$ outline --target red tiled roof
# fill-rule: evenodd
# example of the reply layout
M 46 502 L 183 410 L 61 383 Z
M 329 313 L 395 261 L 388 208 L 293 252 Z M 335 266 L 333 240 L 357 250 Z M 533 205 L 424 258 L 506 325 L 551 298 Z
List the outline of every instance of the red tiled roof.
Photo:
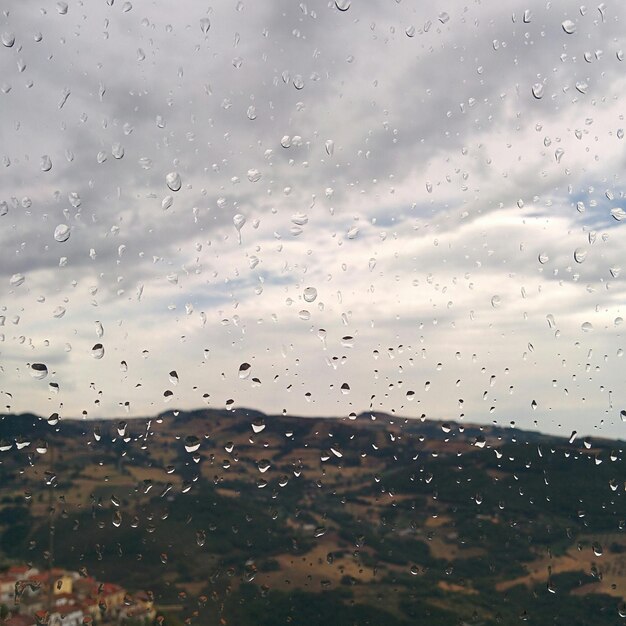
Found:
M 7 619 L 3 622 L 4 626 L 35 626 L 35 623 L 31 617 L 19 614 Z
M 0 583 L 13 583 L 17 581 L 17 577 L 10 575 L 0 575 Z

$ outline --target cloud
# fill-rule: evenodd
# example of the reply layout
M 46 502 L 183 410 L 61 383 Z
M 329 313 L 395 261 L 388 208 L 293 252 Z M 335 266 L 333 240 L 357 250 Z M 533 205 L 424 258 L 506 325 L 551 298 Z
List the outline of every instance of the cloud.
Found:
M 0 50 L 5 67 L 2 187 L 9 213 L 0 217 L 0 280 L 5 284 L 2 388 L 13 394 L 12 409 L 79 414 L 118 416 L 126 409 L 140 416 L 162 410 L 164 390 L 175 392 L 170 404 L 190 408 L 207 401 L 222 407 L 227 399 L 273 412 L 341 414 L 370 407 L 407 414 L 520 424 L 560 432 L 571 427 L 620 434 L 619 408 L 625 401 L 618 376 L 624 312 L 623 225 L 611 217 L 611 209 L 622 204 L 624 66 L 618 54 L 624 15 L 619 6 L 575 11 L 564 1 L 535 7 L 524 21 L 525 4 L 455 7 L 383 2 L 354 3 L 345 14 L 324 3 L 283 2 L 207 5 L 191 2 L 173 12 L 164 2 L 123 12 L 121 5 L 71 3 L 66 16 L 25 1 L 11 8 L 5 26 L 16 34 L 15 46 Z M 34 359 L 55 365 L 46 381 L 33 381 L 25 366 Z M 182 189 L 172 192 L 165 182 L 169 171 L 181 174 Z M 68 242 L 53 239 L 59 223 L 72 227 Z M 252 363 L 252 376 L 242 381 L 237 374 L 241 362 Z M 61 384 L 59 396 L 50 396 L 46 384 L 53 378 Z M 102 360 L 90 355 L 96 341 L 106 348 Z M 305 302 L 304 288 L 316 287 L 316 300 Z M 566 18 L 576 22 L 571 36 L 560 26 Z M 244 215 L 240 244 L 233 219 Z M 41 156 L 49 155 L 53 168 L 42 172 Z M 177 370 L 181 383 L 174 388 L 167 373 Z M 22 286 L 9 285 L 14 274 L 26 276 Z M 106 335 L 97 337 L 94 322 L 102 322 Z M 587 253 L 582 264 L 573 257 L 576 249 Z M 532 93 L 535 84 L 544 86 L 540 100 Z

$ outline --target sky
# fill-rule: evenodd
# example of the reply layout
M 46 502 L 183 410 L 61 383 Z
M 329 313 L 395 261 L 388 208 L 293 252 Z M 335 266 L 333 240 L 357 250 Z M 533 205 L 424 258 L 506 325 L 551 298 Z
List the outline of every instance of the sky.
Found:
M 582 6 L 571 2 L 419 3 L 402 0 L 319 1 L 124 2 L 120 0 L 51 2 L 5 2 L 0 20 L 0 333 L 0 387 L 4 411 L 80 417 L 150 416 L 171 409 L 250 407 L 273 413 L 344 417 L 372 409 L 404 416 L 519 426 L 568 436 L 573 431 L 605 437 L 626 437 L 620 412 L 626 408 L 624 341 L 626 238 L 624 103 L 626 95 L 626 8 L 620 1 Z

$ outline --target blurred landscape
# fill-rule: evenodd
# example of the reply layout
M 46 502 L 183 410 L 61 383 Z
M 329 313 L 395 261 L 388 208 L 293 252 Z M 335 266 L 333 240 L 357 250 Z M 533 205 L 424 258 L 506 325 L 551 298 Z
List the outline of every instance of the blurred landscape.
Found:
M 152 419 L 83 421 L 6 414 L 0 422 L 0 543 L 2 568 L 30 565 L 44 571 L 53 566 L 149 595 L 155 604 L 158 624 L 367 624 L 374 625 L 514 623 L 521 619 L 537 624 L 606 624 L 626 614 L 626 556 L 623 442 L 573 437 L 565 439 L 512 429 L 405 419 L 380 413 L 366 413 L 342 419 L 269 416 L 250 410 L 206 410 L 166 413 Z

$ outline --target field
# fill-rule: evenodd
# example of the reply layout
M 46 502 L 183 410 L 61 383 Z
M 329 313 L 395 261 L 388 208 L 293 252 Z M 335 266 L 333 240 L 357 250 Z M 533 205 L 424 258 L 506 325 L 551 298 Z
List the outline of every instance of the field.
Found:
M 0 547 L 3 566 L 31 561 L 45 568 L 50 520 L 55 526 L 54 561 L 58 566 L 86 570 L 99 579 L 116 581 L 132 590 L 150 589 L 159 607 L 170 607 L 169 623 L 187 619 L 199 624 L 412 624 L 418 616 L 433 625 L 464 622 L 491 625 L 531 615 L 533 624 L 613 624 L 626 592 L 626 510 L 624 488 L 617 488 L 626 468 L 621 442 L 593 441 L 591 447 L 533 433 L 454 425 L 444 433 L 440 424 L 363 415 L 352 421 L 271 416 L 245 411 L 203 411 L 159 416 L 147 430 L 145 420 L 130 421 L 124 437 L 113 422 L 97 423 L 102 436 L 96 441 L 91 423 L 67 421 L 54 427 L 35 416 L 5 416 L 0 423 L 0 439 L 19 444 L 0 456 Z M 34 450 L 40 438 L 49 444 L 43 455 Z

